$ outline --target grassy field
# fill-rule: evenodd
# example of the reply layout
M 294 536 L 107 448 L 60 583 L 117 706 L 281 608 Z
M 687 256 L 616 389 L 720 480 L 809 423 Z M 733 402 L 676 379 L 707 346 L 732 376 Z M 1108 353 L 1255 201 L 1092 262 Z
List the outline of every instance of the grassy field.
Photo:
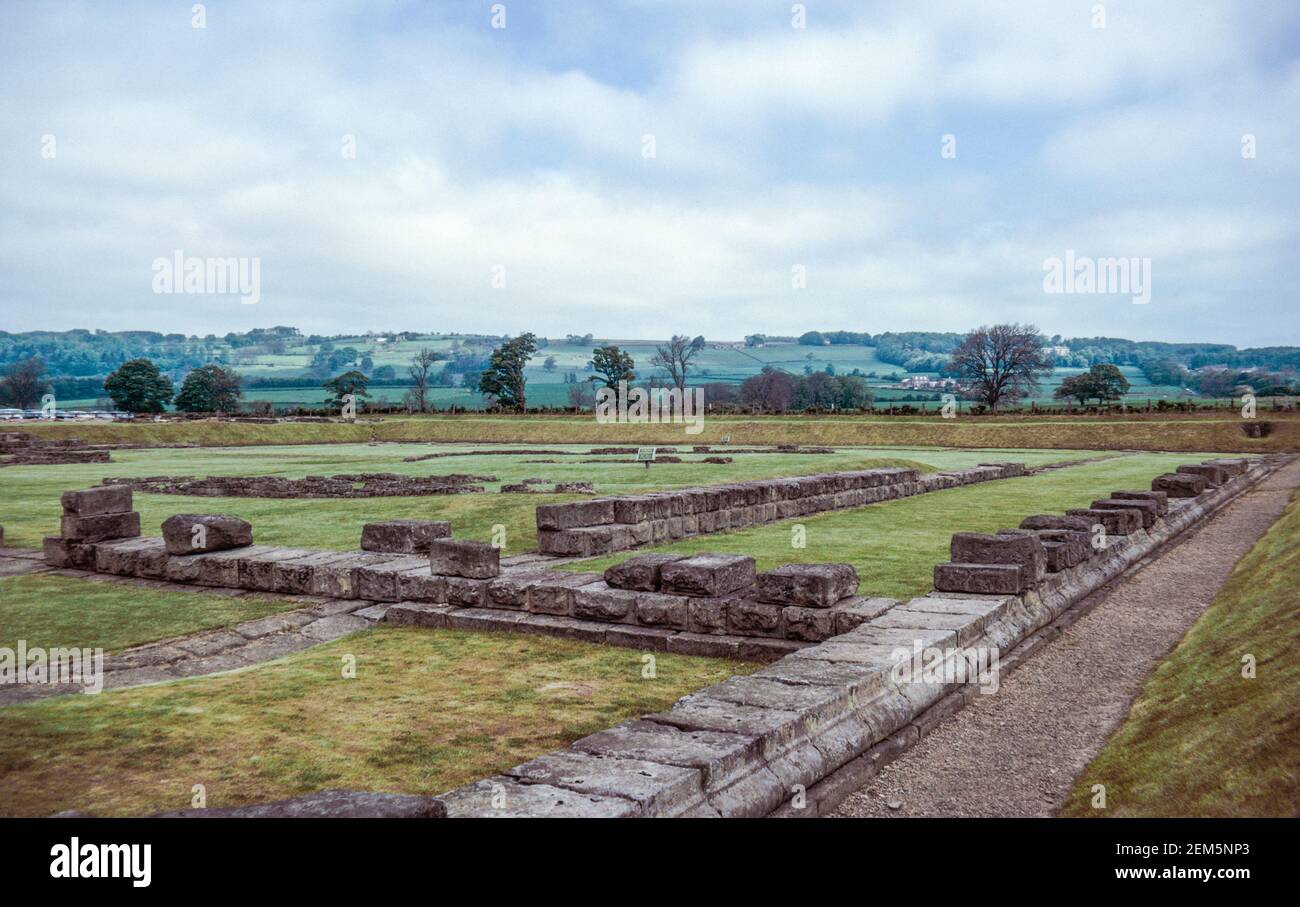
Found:
M 355 499 L 278 499 L 222 498 L 137 494 L 145 534 L 156 534 L 163 519 L 177 512 L 229 513 L 251 521 L 259 543 L 355 550 L 364 522 L 387 518 L 450 519 L 457 538 L 490 540 L 493 525 L 505 525 L 507 554 L 535 549 L 534 510 L 537 504 L 576 499 L 571 495 L 495 493 L 499 485 L 531 477 L 557 481 L 591 481 L 600 493 L 628 493 L 731 481 L 890 465 L 912 465 L 928 470 L 963 467 L 992 459 L 1018 459 L 1034 465 L 1088 455 L 1072 451 L 953 451 L 938 449 L 848 449 L 832 454 L 737 454 L 732 464 L 660 464 L 648 470 L 624 456 L 591 457 L 588 446 L 546 446 L 545 450 L 565 450 L 564 454 L 464 455 L 407 463 L 402 458 L 426 453 L 483 450 L 483 445 L 339 444 L 113 451 L 113 463 L 7 467 L 0 476 L 4 484 L 0 515 L 8 544 L 35 547 L 45 535 L 57 533 L 61 492 L 99 484 L 104 477 L 167 475 L 277 475 L 296 479 L 311 474 L 382 472 L 421 475 L 458 473 L 496 476 L 500 481 L 486 484 L 489 493 L 438 496 Z M 684 459 L 699 461 L 700 455 L 685 453 Z
M 1062 816 L 1289 817 L 1300 815 L 1300 725 L 1295 708 L 1300 699 L 1300 660 L 1297 656 L 1297 628 L 1300 617 L 1300 499 L 1296 497 L 1281 518 L 1237 565 L 1216 599 L 1147 682 L 1125 721 L 1077 781 L 1062 811 Z M 1091 787 L 1106 785 L 1107 809 L 1091 809 Z M 1243 677 L 1244 655 L 1254 655 L 1256 677 Z
M 643 678 L 642 652 L 538 636 L 385 628 L 367 631 L 257 667 L 223 675 L 108 692 L 96 696 L 76 695 L 0 709 L 0 815 L 37 816 L 77 807 L 103 815 L 132 815 L 191 806 L 193 785 L 204 784 L 208 807 L 288 797 L 326 787 L 433 794 L 503 770 L 635 715 L 661 710 L 684 694 L 758 666 L 740 662 L 657 654 L 654 679 Z M 343 658 L 355 656 L 356 678 L 343 678 Z
M 860 576 L 862 594 L 908 599 L 932 589 L 932 566 L 948 560 L 950 538 L 954 531 L 989 532 L 1016 526 L 1024 516 L 1041 513 L 1063 513 L 1067 508 L 1082 507 L 1114 490 L 1148 488 L 1151 478 L 1195 458 L 1174 454 L 1135 454 L 1110 460 L 1050 471 L 1042 474 L 940 491 L 857 509 L 792 520 L 716 535 L 695 537 L 652 549 L 657 553 L 729 552 L 754 555 L 761 571 L 792 562 L 847 562 L 854 565 Z M 601 570 L 632 555 L 628 552 L 570 564 L 572 570 Z M 792 527 L 799 524 L 806 528 L 806 548 L 794 548 Z
M 724 436 L 734 445 L 800 444 L 804 445 L 993 448 L 1119 449 L 1245 452 L 1268 452 L 1300 449 L 1300 414 L 1260 410 L 1258 421 L 1269 421 L 1273 430 L 1267 438 L 1248 438 L 1244 421 L 1233 411 L 1181 415 L 1134 413 L 1112 416 L 964 416 L 950 420 L 935 416 L 707 416 L 700 435 L 686 435 L 681 424 L 600 425 L 591 415 L 531 416 L 473 414 L 374 418 L 365 422 L 256 424 L 207 421 L 128 424 L 102 423 L 15 423 L 13 428 L 46 437 L 79 437 L 95 443 L 163 444 L 192 442 L 209 446 L 362 442 L 366 440 L 455 443 L 482 442 L 615 445 L 625 444 L 721 444 Z
M 100 648 L 110 652 L 157 640 L 226 626 L 291 609 L 297 605 L 272 596 L 240 596 L 235 598 L 199 593 L 146 590 L 122 584 L 94 582 L 59 576 L 31 575 L 0 578 L 0 647 L 14 648 L 20 638 L 30 646 Z

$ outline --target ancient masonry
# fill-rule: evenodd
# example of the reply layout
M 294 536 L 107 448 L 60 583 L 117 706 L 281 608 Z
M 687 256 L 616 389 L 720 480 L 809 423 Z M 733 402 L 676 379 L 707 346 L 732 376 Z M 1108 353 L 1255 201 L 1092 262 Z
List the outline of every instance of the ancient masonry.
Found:
M 497 477 L 455 474 L 430 476 L 412 476 L 390 473 L 361 473 L 291 479 L 274 476 L 213 476 L 200 479 L 192 476 L 160 476 L 133 478 L 104 478 L 105 485 L 124 485 L 146 493 L 223 497 L 286 498 L 358 498 L 473 493 L 484 492 L 483 482 L 495 482 Z
M 923 475 L 913 468 L 892 468 L 833 473 L 685 489 L 680 491 L 598 499 L 537 507 L 538 550 L 547 555 L 588 557 L 693 536 L 735 529 L 837 509 L 850 508 L 939 489 L 1026 474 L 1024 463 L 1001 463 Z
M 1006 653 L 1099 587 L 1263 478 L 1278 461 L 1227 459 L 1186 466 L 1152 481 L 1151 490 L 1123 491 L 1062 515 L 1030 516 L 1017 529 L 953 535 L 950 563 L 935 566 L 935 591 L 907 602 L 859 596 L 857 573 L 847 564 L 788 565 L 759 574 L 752 558 L 733 554 L 637 555 L 601 574 L 545 570 L 555 559 L 536 554 L 501 561 L 498 548 L 452 538 L 448 523 L 393 520 L 364 527 L 361 552 L 332 552 L 253 545 L 251 525 L 230 516 L 175 515 L 163 523 L 163 538 L 142 538 L 130 486 L 112 485 L 64 493 L 61 535 L 45 539 L 46 563 L 112 574 L 288 594 L 380 602 L 370 609 L 390 624 L 542 633 L 656 651 L 773 661 L 751 676 L 736 677 L 687 696 L 668 710 L 602 731 L 499 775 L 440 796 L 448 816 L 713 816 L 812 815 L 835 804 L 877 766 L 977 694 L 976 684 L 921 677 L 900 679 L 895 668 L 918 648 Z M 667 539 L 686 515 L 723 514 L 729 527 L 875 500 L 882 488 L 897 496 L 1025 472 L 1020 464 L 1005 464 L 919 478 L 911 469 L 869 471 L 562 505 L 576 520 L 599 502 L 598 518 L 621 513 L 667 523 Z
M 91 445 L 81 439 L 40 439 L 23 432 L 0 432 L 0 466 L 21 465 L 40 465 L 78 463 L 99 463 L 110 462 L 109 446 Z

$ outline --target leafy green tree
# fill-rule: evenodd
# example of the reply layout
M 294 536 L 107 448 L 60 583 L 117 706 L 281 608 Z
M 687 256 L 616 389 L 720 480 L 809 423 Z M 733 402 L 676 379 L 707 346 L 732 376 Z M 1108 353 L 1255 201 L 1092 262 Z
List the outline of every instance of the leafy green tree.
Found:
M 3 377 L 0 377 L 0 401 L 10 405 L 25 409 L 35 406 L 49 389 L 49 383 L 45 377 L 46 367 L 42 357 L 33 356 L 18 362 L 12 363 L 5 367 Z
M 339 375 L 326 382 L 322 386 L 333 394 L 333 398 L 330 402 L 336 406 L 343 406 L 345 402 L 344 397 L 349 394 L 353 396 L 357 402 L 370 396 L 367 390 L 368 378 L 362 373 L 354 369 Z
M 635 363 L 631 355 L 620 350 L 619 346 L 611 344 L 593 349 L 593 359 L 588 364 L 596 374 L 588 378 L 589 381 L 602 381 L 606 387 L 616 390 L 620 381 L 633 382 L 637 376 L 634 370 Z
M 1110 364 L 1099 364 L 1091 367 L 1090 371 L 1065 378 L 1052 394 L 1056 399 L 1075 399 L 1081 405 L 1094 398 L 1101 403 L 1119 401 L 1128 391 L 1131 385 L 1117 366 Z
M 174 394 L 174 387 L 170 379 L 162 375 L 157 366 L 147 358 L 137 358 L 126 362 L 105 378 L 104 387 L 116 408 L 134 413 L 161 413 Z
M 526 380 L 524 370 L 527 363 L 537 348 L 535 334 L 527 332 L 505 342 L 491 353 L 487 367 L 481 375 L 478 386 L 481 393 L 494 397 L 501 407 L 523 411 L 526 407 Z
M 242 394 L 240 375 L 216 365 L 208 365 L 190 371 L 186 376 L 174 401 L 176 409 L 187 412 L 237 412 Z

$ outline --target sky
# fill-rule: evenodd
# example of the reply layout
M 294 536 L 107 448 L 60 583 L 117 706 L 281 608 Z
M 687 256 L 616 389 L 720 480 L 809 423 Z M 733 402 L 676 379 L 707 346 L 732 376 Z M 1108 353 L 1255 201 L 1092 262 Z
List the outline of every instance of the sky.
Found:
M 203 335 L 284 323 L 314 334 L 395 330 L 655 338 L 679 332 L 721 340 L 813 330 L 962 330 L 997 321 L 1031 322 L 1049 334 L 1264 345 L 1299 344 L 1296 289 L 1300 275 L 1300 7 L 1291 0 L 875 2 L 684 0 L 509 0 L 493 2 L 2 2 L 0 13 L 0 330 L 143 329 Z M 1145 304 L 1113 285 L 1047 292 L 1051 260 L 1125 259 L 1149 277 Z M 159 283 L 160 269 L 180 251 L 184 258 L 257 261 L 256 303 L 216 286 Z

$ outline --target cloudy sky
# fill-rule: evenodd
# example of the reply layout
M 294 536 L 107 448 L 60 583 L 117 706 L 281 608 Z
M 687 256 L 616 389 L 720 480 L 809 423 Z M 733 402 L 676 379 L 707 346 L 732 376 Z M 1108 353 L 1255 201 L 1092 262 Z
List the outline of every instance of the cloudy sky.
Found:
M 656 337 L 679 331 L 722 339 L 813 330 L 962 330 L 991 320 L 1031 320 L 1049 333 L 1263 344 L 1299 344 L 1296 289 L 1300 273 L 1300 9 L 1293 1 L 1107 0 L 840 3 L 806 0 L 806 28 L 793 28 L 792 3 L 761 0 L 505 0 L 505 28 L 493 28 L 493 2 L 207 2 L 201 29 L 189 2 L 4 2 L 0 7 L 0 236 L 0 329 L 135 328 L 205 334 L 283 323 L 328 333 L 386 329 Z M 1129 295 L 1044 293 L 1044 259 L 1065 256 L 1150 258 L 1151 303 L 1136 306 Z M 154 260 L 174 255 L 259 258 L 261 298 L 153 292 Z

